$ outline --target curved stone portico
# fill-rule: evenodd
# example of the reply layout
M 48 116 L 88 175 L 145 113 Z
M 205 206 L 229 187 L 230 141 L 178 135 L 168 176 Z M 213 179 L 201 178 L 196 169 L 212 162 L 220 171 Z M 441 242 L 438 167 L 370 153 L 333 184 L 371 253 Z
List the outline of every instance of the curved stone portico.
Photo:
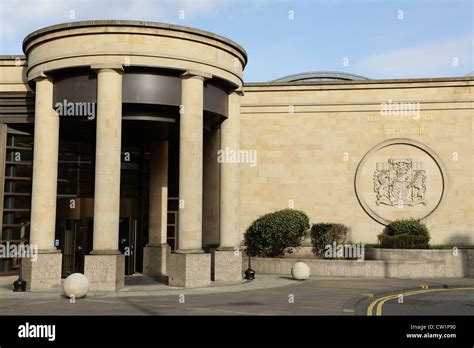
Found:
M 247 62 L 247 56 L 245 50 L 233 41 L 212 33 L 192 28 L 168 24 L 137 21 L 97 21 L 86 21 L 60 24 L 35 31 L 26 37 L 23 43 L 23 48 L 28 60 L 28 81 L 43 72 L 82 66 L 89 66 L 95 64 L 119 64 L 127 66 L 138 66 L 184 70 L 195 70 L 221 78 L 238 87 L 243 85 L 242 72 Z
M 149 243 L 144 252 L 144 272 L 150 275 L 168 275 L 170 285 L 190 287 L 211 285 L 211 255 L 203 251 L 203 147 L 204 129 L 208 123 L 213 127 L 230 124 L 222 128 L 221 137 L 226 145 L 239 146 L 239 101 L 234 91 L 243 89 L 242 72 L 247 60 L 245 51 L 237 44 L 220 36 L 199 30 L 179 26 L 135 21 L 91 21 L 62 24 L 38 30 L 25 38 L 23 47 L 28 60 L 27 77 L 38 98 L 35 123 L 38 134 L 58 129 L 61 118 L 53 109 L 53 102 L 70 99 L 96 103 L 96 134 L 93 250 L 85 259 L 84 273 L 90 279 L 92 290 L 116 290 L 123 286 L 124 257 L 119 250 L 120 188 L 122 125 L 126 117 L 133 120 L 150 119 L 157 123 L 163 121 L 163 129 L 170 129 L 166 122 L 179 122 L 179 223 L 176 252 L 170 255 L 166 237 L 167 215 L 167 175 L 162 168 L 168 168 L 167 136 L 151 147 L 155 159 L 151 161 Z M 50 137 L 44 145 L 38 135 L 34 160 L 32 240 L 46 249 L 54 250 L 54 221 L 56 216 L 55 197 L 51 189 L 56 182 L 57 162 L 41 160 L 45 156 L 54 157 L 58 152 L 58 144 Z M 230 164 L 234 169 L 224 169 L 222 181 L 227 185 L 220 185 L 221 195 L 226 198 L 225 208 L 221 212 L 221 243 L 223 248 L 240 249 L 239 210 L 239 164 Z M 241 281 L 241 256 L 232 258 L 234 274 L 230 277 L 235 281 Z M 228 260 L 217 257 L 212 266 L 220 270 Z M 60 282 L 60 271 L 50 275 L 51 284 Z M 229 276 L 213 271 L 216 280 L 228 280 Z M 34 275 L 29 275 L 31 289 L 42 288 L 34 282 Z M 38 273 L 45 264 L 28 269 Z M 53 93 L 56 78 L 60 84 Z

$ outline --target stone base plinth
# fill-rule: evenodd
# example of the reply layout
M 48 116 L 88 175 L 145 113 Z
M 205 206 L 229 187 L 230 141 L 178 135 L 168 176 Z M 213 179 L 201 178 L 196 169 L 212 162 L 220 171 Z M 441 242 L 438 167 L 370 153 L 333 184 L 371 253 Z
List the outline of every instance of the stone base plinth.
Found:
M 212 280 L 216 281 L 235 282 L 241 282 L 243 278 L 242 275 L 242 254 L 240 250 L 215 250 L 212 254 L 212 266 L 213 264 L 212 273 Z
M 169 286 L 192 288 L 199 287 L 207 287 L 211 285 L 211 255 L 204 253 L 197 254 L 175 253 L 171 253 L 168 265 L 168 274 Z
M 167 275 L 167 263 L 169 259 L 171 253 L 171 249 L 169 245 L 164 244 L 159 246 L 148 246 L 144 247 L 143 258 L 143 274 L 150 276 L 158 276 Z
M 37 259 L 27 258 L 23 258 L 22 263 L 23 279 L 27 282 L 26 286 L 28 290 L 41 290 L 53 288 L 61 286 L 62 264 L 62 254 L 59 252 L 53 252 L 49 253 L 37 253 Z
M 124 287 L 125 260 L 125 256 L 120 254 L 121 255 L 85 255 L 85 261 L 84 274 L 89 279 L 90 285 L 89 289 L 92 291 L 116 291 Z

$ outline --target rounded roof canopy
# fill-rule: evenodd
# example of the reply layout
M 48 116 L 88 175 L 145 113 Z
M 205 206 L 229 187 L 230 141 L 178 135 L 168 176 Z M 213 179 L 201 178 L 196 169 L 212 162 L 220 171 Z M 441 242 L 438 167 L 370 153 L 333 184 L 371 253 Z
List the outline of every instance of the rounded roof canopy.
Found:
M 244 67 L 247 62 L 247 53 L 244 48 L 232 40 L 222 36 L 203 30 L 185 26 L 159 22 L 155 22 L 132 20 L 87 20 L 85 21 L 81 21 L 62 23 L 55 25 L 45 27 L 35 31 L 26 36 L 23 41 L 23 50 L 25 54 L 27 54 L 28 44 L 37 37 L 50 33 L 72 29 L 92 27 L 103 27 L 107 26 L 147 28 L 160 29 L 164 29 L 185 32 L 216 40 L 224 43 L 234 48 L 240 52 L 244 60 Z
M 164 23 L 122 20 L 95 20 L 59 24 L 37 30 L 26 37 L 23 42 L 23 50 L 28 60 L 27 79 L 31 81 L 42 74 L 48 74 L 74 68 L 101 66 L 118 66 L 166 69 L 178 72 L 191 71 L 226 83 L 232 88 L 240 88 L 243 84 L 243 70 L 247 62 L 247 55 L 244 49 L 233 41 L 221 36 L 205 31 L 188 27 Z
M 359 75 L 341 72 L 329 71 L 317 71 L 313 72 L 307 72 L 285 76 L 272 81 L 270 82 L 303 82 L 326 81 L 342 81 L 365 80 L 369 80 L 369 78 Z

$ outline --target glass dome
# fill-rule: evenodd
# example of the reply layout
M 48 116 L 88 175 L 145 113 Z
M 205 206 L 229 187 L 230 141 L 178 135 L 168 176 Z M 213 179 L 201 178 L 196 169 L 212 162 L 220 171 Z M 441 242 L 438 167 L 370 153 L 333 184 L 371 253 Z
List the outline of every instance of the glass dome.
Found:
M 270 82 L 302 82 L 325 81 L 342 81 L 365 80 L 369 80 L 369 78 L 363 76 L 341 72 L 327 71 L 320 71 L 316 72 L 307 72 L 285 76 L 272 81 Z

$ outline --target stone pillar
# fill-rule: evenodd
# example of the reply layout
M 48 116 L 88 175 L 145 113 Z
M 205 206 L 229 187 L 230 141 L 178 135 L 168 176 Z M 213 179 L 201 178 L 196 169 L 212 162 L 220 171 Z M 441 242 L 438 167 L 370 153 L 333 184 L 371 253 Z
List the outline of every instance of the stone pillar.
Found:
M 180 202 L 178 236 L 178 250 L 170 256 L 170 260 L 168 272 L 169 278 L 169 286 L 198 287 L 210 286 L 210 254 L 204 254 L 202 247 L 202 241 L 203 157 L 203 124 L 204 80 L 212 76 L 189 70 L 182 75 L 182 88 L 180 122 L 179 181 L 179 194 Z
M 120 204 L 121 139 L 122 111 L 122 76 L 123 70 L 121 66 L 96 65 L 91 67 L 97 72 L 97 121 L 96 144 L 95 184 L 94 207 L 93 252 L 85 257 L 85 275 L 89 278 L 91 290 L 116 291 L 124 286 L 125 258 L 118 249 Z
M 149 202 L 149 234 L 148 245 L 144 247 L 143 264 L 143 274 L 151 276 L 167 275 L 167 261 L 169 258 L 170 248 L 167 242 L 167 218 L 168 186 L 168 141 L 162 141 L 151 144 L 150 177 Z
M 215 281 L 238 282 L 242 281 L 242 257 L 240 249 L 240 163 L 229 163 L 221 162 L 220 167 L 220 245 L 218 249 L 213 252 L 213 273 Z M 221 124 L 221 150 L 227 152 L 227 151 L 236 152 L 240 150 L 240 100 L 241 92 L 236 91 L 229 94 L 228 103 L 228 118 Z
M 37 261 L 26 257 L 23 261 L 23 274 L 26 281 L 28 290 L 38 290 L 56 287 L 61 285 L 61 276 L 62 256 L 55 246 L 56 207 L 58 164 L 59 127 L 59 118 L 53 107 L 53 80 L 43 74 L 36 79 L 34 143 L 31 207 L 31 223 L 29 244 L 38 248 Z

